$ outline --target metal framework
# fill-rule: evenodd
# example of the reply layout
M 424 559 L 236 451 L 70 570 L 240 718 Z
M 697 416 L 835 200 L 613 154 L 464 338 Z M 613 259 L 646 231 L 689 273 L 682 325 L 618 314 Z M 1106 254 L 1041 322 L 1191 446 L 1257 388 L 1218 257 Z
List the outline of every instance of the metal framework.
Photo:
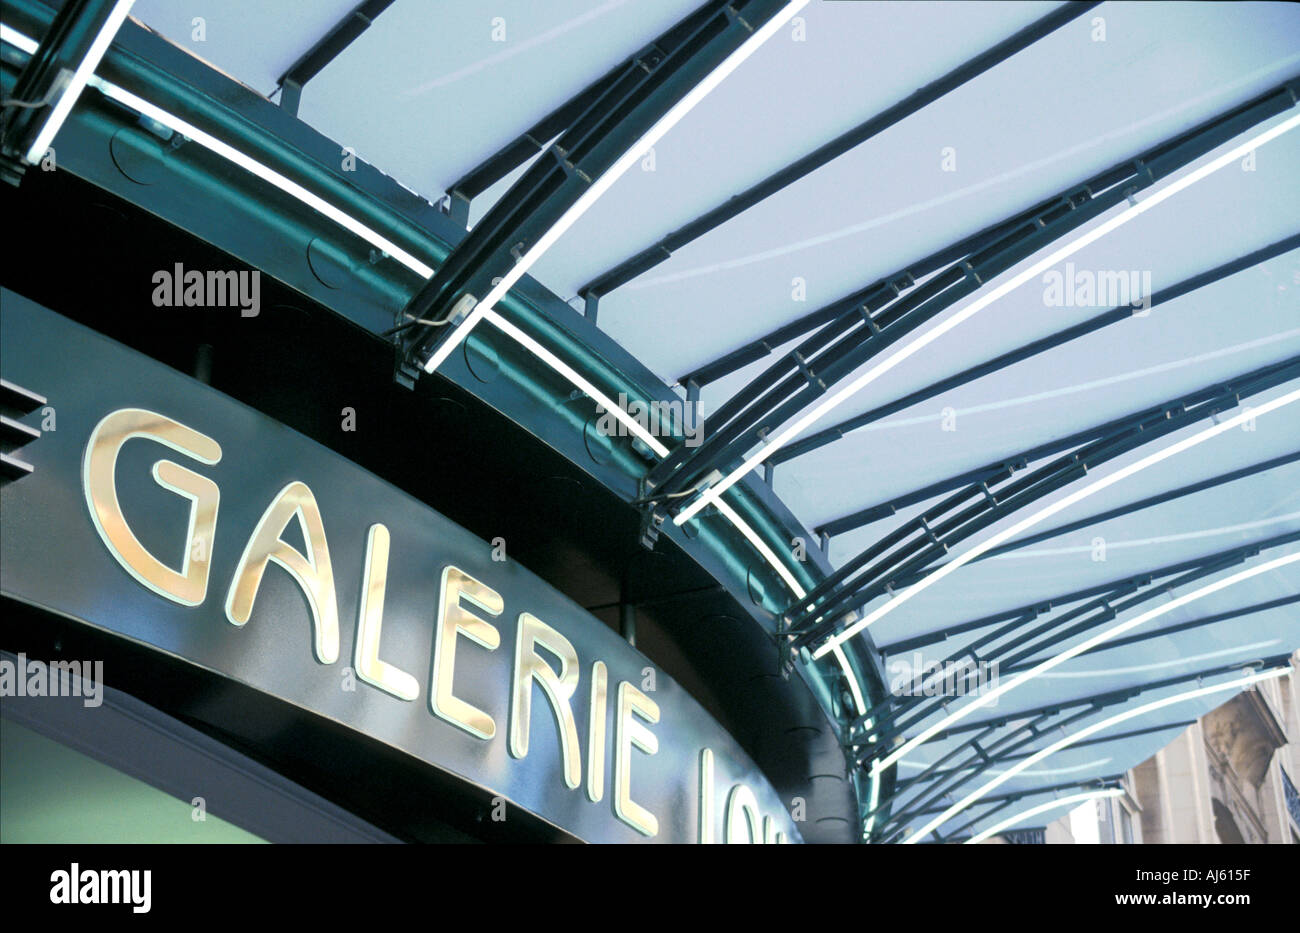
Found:
M 674 252 L 879 134 L 982 74 L 1095 7 L 1099 3 L 1090 0 L 1062 6 L 874 116 L 701 215 L 654 244 L 597 276 L 579 290 L 592 314 L 599 298 L 668 259 Z
M 1249 128 L 1294 106 L 1300 93 L 1300 77 L 751 342 L 682 377 L 690 392 L 763 357 L 796 338 L 815 332 L 730 399 L 710 422 L 703 447 L 671 450 L 645 483 L 646 500 L 662 514 L 675 511 L 775 427 L 792 418 L 856 368 L 1015 264 Z M 407 379 L 484 294 L 557 227 L 559 220 L 662 116 L 691 93 L 714 68 L 784 6 L 780 0 L 712 0 L 549 114 L 450 186 L 450 216 L 465 223 L 471 200 L 537 155 L 543 155 L 426 282 L 399 316 L 400 370 Z M 1033 448 L 837 519 L 818 529 L 828 538 L 945 494 L 945 500 L 888 534 L 821 581 L 787 611 L 789 644 L 806 648 L 874 598 L 923 577 L 955 543 L 1074 481 L 1091 468 L 1300 375 L 1300 357 L 1295 357 Z M 1016 673 L 1043 664 L 1044 653 L 1183 585 L 1300 539 L 1293 531 L 901 640 L 882 650 L 889 655 L 971 633 L 974 637 L 942 662 L 997 660 L 1003 672 Z M 879 841 L 896 841 L 913 818 L 945 811 L 937 802 L 998 764 L 1025 760 L 1042 737 L 1151 690 L 1239 670 L 1241 662 L 953 726 L 929 737 L 936 741 L 970 734 L 864 814 Z M 593 321 L 600 297 L 667 259 L 675 251 L 968 82 L 1097 5 L 1081 1 L 1057 10 L 593 279 L 580 290 Z M 116 5 L 110 0 L 70 0 L 62 5 L 0 113 L 8 174 L 22 170 L 14 155 L 25 151 L 70 70 L 83 60 Z M 791 444 L 771 457 L 769 467 L 822 446 L 880 418 L 1124 320 L 1135 310 L 1122 306 L 988 360 Z M 846 744 L 853 764 L 869 766 L 947 704 L 942 698 L 895 697 L 856 713 Z M 281 106 L 296 115 L 302 88 L 391 5 L 392 0 L 364 0 L 280 76 Z M 1026 536 L 985 553 L 980 560 L 1299 461 L 1296 451 Z M 1300 246 L 1296 234 L 1148 296 L 1152 308 Z M 1095 645 L 1083 654 L 1105 651 L 1299 603 L 1294 594 Z M 1068 788 L 1110 786 L 1112 777 L 982 797 L 974 806 L 995 805 L 946 836 L 948 840 L 1020 799 Z M 1080 740 L 1079 747 L 1156 733 L 1188 724 L 1173 722 Z M 5 439 L 5 455 L 31 438 L 14 430 Z M 1023 476 L 1032 461 L 1058 458 Z M 634 616 L 624 612 L 625 633 L 634 631 Z
M 936 563 L 950 548 L 1025 506 L 1067 486 L 1097 466 L 1239 404 L 1241 400 L 1300 376 L 1300 356 L 1245 373 L 1240 376 L 1025 451 L 828 523 L 820 530 L 833 536 L 894 513 L 898 508 L 918 503 L 951 491 L 951 495 L 881 538 L 837 569 L 787 610 L 788 627 L 797 649 L 829 636 L 843 617 Z M 1061 455 L 1017 480 L 1016 475 L 1032 462 L 1057 454 Z
M 987 811 L 957 831 L 944 837 L 943 841 L 950 841 L 971 825 L 1021 800 L 1042 794 L 1055 793 L 1065 790 L 1090 789 L 1102 789 L 1121 786 L 1122 775 L 1117 774 L 1104 777 L 1055 784 L 1046 787 L 1001 793 L 984 797 L 979 804 L 998 804 L 992 809 Z M 944 807 L 931 807 L 916 815 L 925 815 L 941 812 Z
M 526 253 L 544 241 L 565 215 L 648 131 L 758 29 L 787 5 L 779 0 L 750 0 L 732 5 L 723 0 L 711 0 L 604 79 L 579 112 L 577 106 L 564 111 L 570 122 L 556 141 L 453 250 L 450 256 L 407 304 L 401 326 L 399 373 L 412 380 L 447 334 L 486 295 L 495 282 L 508 278 Z
M 1104 779 L 1102 785 L 1090 791 L 1063 798 L 1056 798 L 1036 807 L 1008 818 L 1004 826 L 994 825 L 1010 836 L 1012 831 L 1006 828 L 1033 815 L 1070 803 L 1081 803 L 1101 797 L 1122 795 L 1125 791 L 1119 778 Z M 938 838 L 940 842 L 970 842 L 977 836 L 965 837 L 963 834 L 970 830 L 974 825 L 1007 808 L 1023 798 L 1007 798 L 992 808 L 966 822 L 951 833 Z M 988 833 L 987 829 L 980 832 Z
M 471 201 L 541 152 L 613 88 L 631 70 L 635 68 L 644 51 L 625 60 L 539 120 L 533 126 L 467 172 L 448 189 L 448 212 L 459 223 L 467 225 Z M 674 32 L 688 32 L 698 28 L 717 12 L 711 4 L 698 9 L 674 28 Z
M 1100 644 L 1080 653 L 1080 657 L 1104 652 L 1132 644 L 1164 637 L 1253 614 L 1300 603 L 1300 593 L 1201 617 L 1197 619 L 1152 630 L 1150 632 L 1127 636 Z M 1008 668 L 1005 673 L 1014 674 L 1038 665 L 1047 659 L 1041 657 L 1029 660 Z
M 43 126 L 53 117 L 54 107 L 68 88 L 70 76 L 89 55 L 96 40 L 112 19 L 119 6 L 119 0 L 69 0 L 59 8 L 48 30 L 18 77 L 10 97 L 0 106 L 0 149 L 4 156 L 2 170 L 4 179 L 16 183 L 30 161 L 26 156 Z
M 1232 664 L 1220 665 L 1135 686 L 1064 700 L 953 727 L 932 737 L 935 741 L 970 732 L 977 735 L 955 746 L 917 775 L 898 785 L 890 800 L 882 803 L 866 817 L 876 816 L 880 841 L 889 842 L 905 833 L 908 822 L 942 799 L 998 765 L 1030 757 L 1034 751 L 1019 752 L 1050 733 L 1060 732 L 1109 708 L 1124 705 L 1144 694 L 1157 690 L 1242 671 L 1243 661 Z M 1251 660 L 1250 664 L 1271 667 L 1288 664 L 1289 653 Z M 1098 737 L 1091 742 L 1113 741 L 1125 736 L 1169 729 L 1170 725 L 1162 724 L 1154 728 Z M 915 787 L 919 791 L 898 810 L 891 809 L 899 796 Z M 964 753 L 965 758 L 945 769 L 941 766 Z M 990 742 L 996 732 L 1010 727 L 1010 732 Z
M 1056 598 L 1052 603 L 1026 606 L 955 626 L 962 633 L 995 627 L 937 662 L 939 672 L 995 661 L 1009 673 L 1023 668 L 1023 662 L 1107 623 L 1132 608 L 1151 601 L 1182 586 L 1210 576 L 1258 556 L 1261 552 L 1300 540 L 1300 532 L 1291 532 L 1107 583 Z M 855 720 L 850 744 L 860 749 L 858 763 L 867 764 L 891 751 L 895 741 L 949 704 L 947 698 L 922 696 L 884 699 Z M 1066 605 L 1082 604 L 1053 617 L 1052 605 Z M 943 631 L 934 641 L 942 641 L 952 633 Z M 1162 632 L 1153 630 L 1144 637 L 1157 638 Z M 912 650 L 925 646 L 914 643 Z M 1038 623 L 1039 616 L 1050 616 Z
M 332 61 L 359 36 L 368 29 L 375 19 L 391 5 L 394 0 L 363 0 L 288 68 L 278 79 L 277 84 L 280 90 L 280 104 L 287 112 L 297 115 L 303 86 Z
M 980 285 L 1252 126 L 1294 106 L 1300 84 L 1300 77 L 1108 170 L 977 235 L 974 249 L 919 285 L 914 271 L 904 270 L 832 306 L 830 322 L 734 395 L 707 423 L 704 442 L 692 449 L 680 444 L 649 473 L 648 485 L 661 502 L 657 508 L 671 514 L 687 504 L 682 494 L 700 490 L 741 457 L 769 431 L 791 419 L 862 364 L 976 290 Z
M 1138 307 L 1120 306 L 1046 337 L 1031 342 L 858 415 L 854 416 L 788 445 L 773 454 L 768 463 L 777 465 L 834 442 L 853 431 L 954 389 L 1130 318 L 1140 312 Z M 1300 232 L 1152 294 L 1147 303 L 1150 309 L 1300 247 Z

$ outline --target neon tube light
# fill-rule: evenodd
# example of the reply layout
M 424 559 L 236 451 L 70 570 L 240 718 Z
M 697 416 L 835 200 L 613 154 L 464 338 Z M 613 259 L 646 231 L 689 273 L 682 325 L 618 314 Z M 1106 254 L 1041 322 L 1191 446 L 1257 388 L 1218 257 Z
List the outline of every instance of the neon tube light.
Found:
M 1125 792 L 1119 788 L 1109 788 L 1101 790 L 1086 792 L 1052 800 L 1026 810 L 1006 819 L 970 838 L 963 844 L 977 844 L 1024 820 L 1063 806 L 1086 802 L 1090 800 L 1122 796 Z
M 1252 151 L 1300 125 L 1300 116 L 1295 116 L 1261 133 L 1150 195 L 1143 201 L 1125 208 L 1121 213 L 1084 234 L 980 297 L 952 316 L 890 355 L 815 406 L 764 444 L 729 475 L 705 491 L 675 517 L 674 522 L 680 525 L 720 497 L 728 489 L 806 428 L 879 377 L 957 326 L 1028 281 L 1037 277 L 1059 262 L 1209 175 L 1237 161 Z
M 904 844 L 913 844 L 952 817 L 961 812 L 989 792 L 1033 764 L 1089 736 L 1132 718 L 1181 702 L 1249 685 L 1284 675 L 1290 671 L 1290 667 L 1280 667 L 1272 670 L 1252 674 L 1223 684 L 1200 688 L 1148 703 L 1115 715 L 1068 735 L 1018 763 L 938 815 L 904 840 Z
M 34 139 L 25 156 L 26 161 L 31 164 L 37 164 L 47 151 L 111 43 L 135 0 L 118 0 L 99 31 Z
M 1182 606 L 1248 579 L 1300 561 L 1300 550 L 1241 571 L 1206 585 L 1138 615 L 1093 636 L 1050 658 L 982 695 L 954 712 L 947 715 L 875 763 L 872 769 L 873 773 L 882 771 L 939 732 L 978 709 L 991 704 L 1001 696 L 1095 646 Z
M 667 447 L 619 405 L 613 401 L 539 342 L 495 311 L 487 311 L 484 316 L 495 326 L 527 349 L 608 411 L 657 454 L 662 457 L 667 453 Z
M 465 338 L 473 328 L 509 291 L 528 270 L 614 183 L 629 167 L 637 161 L 693 108 L 810 1 L 793 0 L 745 41 L 666 113 L 602 175 L 593 181 L 583 193 L 543 235 L 496 283 L 463 321 L 439 345 L 423 367 L 426 372 L 433 372 Z
M 986 552 L 1059 512 L 1131 476 L 1254 418 L 1259 417 L 1300 400 L 1300 388 L 1254 408 L 1247 408 L 1236 415 L 1151 454 L 1079 489 L 965 551 L 828 640 L 812 654 L 816 659 L 830 650 L 830 646 L 841 643 L 896 609 L 922 591 Z
M 110 82 L 93 78 L 92 83 L 107 97 L 120 103 L 186 137 L 283 191 L 325 217 L 370 243 L 413 271 L 428 279 L 435 270 L 374 230 L 301 185 L 183 119 Z

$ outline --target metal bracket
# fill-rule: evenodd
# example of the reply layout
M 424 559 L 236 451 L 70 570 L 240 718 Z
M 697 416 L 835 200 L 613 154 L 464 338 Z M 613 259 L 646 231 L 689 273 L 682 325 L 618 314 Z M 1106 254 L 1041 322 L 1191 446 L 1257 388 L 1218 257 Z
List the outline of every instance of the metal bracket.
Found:
M 644 477 L 638 480 L 638 501 L 643 502 L 638 532 L 638 543 L 648 551 L 653 551 L 658 540 L 665 517 L 664 513 L 660 510 L 656 502 L 650 499 L 650 488 Z

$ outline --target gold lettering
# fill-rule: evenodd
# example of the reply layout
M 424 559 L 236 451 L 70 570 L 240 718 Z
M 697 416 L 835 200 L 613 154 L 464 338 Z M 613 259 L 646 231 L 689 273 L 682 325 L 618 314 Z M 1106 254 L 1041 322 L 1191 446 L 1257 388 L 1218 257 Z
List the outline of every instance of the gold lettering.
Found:
M 472 641 L 494 651 L 500 644 L 500 632 L 492 625 L 461 606 L 462 598 L 480 610 L 492 616 L 500 615 L 504 608 L 503 600 L 494 590 L 457 568 L 449 566 L 443 570 L 434 650 L 433 683 L 430 692 L 431 708 L 436 715 L 482 739 L 491 740 L 496 734 L 496 724 L 490 714 L 454 696 L 453 687 L 457 636 L 462 633 Z
M 725 837 L 728 844 L 741 843 L 742 814 L 750 843 L 761 843 L 763 838 L 761 832 L 757 801 L 750 789 L 745 784 L 736 784 L 730 792 L 726 808 L 725 823 Z
M 414 676 L 380 659 L 379 655 L 389 558 L 390 536 L 386 526 L 376 523 L 369 529 L 354 659 L 354 667 L 360 679 L 405 700 L 415 700 L 418 695 L 418 682 Z
M 571 699 L 577 688 L 579 677 L 579 662 L 573 645 L 555 630 L 530 613 L 524 612 L 519 617 L 514 659 L 509 742 L 509 749 L 512 757 L 523 758 L 528 754 L 531 717 L 532 684 L 535 680 L 549 701 L 555 714 L 564 764 L 564 782 L 571 790 L 581 784 L 581 760 L 577 728 L 571 706 Z M 558 675 L 539 655 L 537 649 L 539 645 L 561 661 Z
M 698 802 L 699 824 L 699 844 L 713 844 L 713 809 L 714 763 L 712 750 L 707 747 L 701 750 L 699 766 L 699 798 Z
M 607 680 L 608 680 L 607 668 L 604 662 L 598 660 L 593 663 L 589 718 L 588 768 L 587 794 L 591 801 L 598 802 L 603 798 L 605 777 L 605 752 L 608 692 Z
M 268 563 L 273 562 L 286 570 L 306 595 L 312 617 L 315 656 L 322 663 L 329 664 L 337 661 L 339 650 L 338 614 L 333 572 L 320 510 L 311 491 L 303 482 L 293 481 L 280 491 L 265 511 L 249 540 L 235 572 L 227 597 L 226 616 L 233 625 L 242 626 L 248 621 Z M 279 537 L 295 516 L 299 523 L 307 554 L 301 554 Z
M 121 447 L 132 438 L 147 438 L 211 466 L 221 460 L 221 449 L 216 441 L 161 414 L 142 409 L 127 408 L 112 412 L 100 421 L 90 436 L 83 464 L 83 488 L 95 528 L 115 559 L 138 581 L 161 596 L 186 606 L 200 606 L 206 594 L 219 501 L 219 488 L 210 480 L 170 460 L 158 460 L 151 469 L 155 482 L 191 501 L 184 561 L 180 572 L 163 564 L 140 543 L 126 522 L 116 493 L 115 470 Z
M 658 833 L 658 824 L 655 816 L 631 799 L 631 750 L 634 746 L 649 755 L 654 755 L 658 749 L 657 738 L 637 717 L 652 724 L 659 722 L 660 714 L 658 705 L 633 685 L 625 681 L 619 684 L 617 699 L 616 746 L 614 769 L 615 791 L 615 812 L 618 818 L 646 836 L 653 837 Z

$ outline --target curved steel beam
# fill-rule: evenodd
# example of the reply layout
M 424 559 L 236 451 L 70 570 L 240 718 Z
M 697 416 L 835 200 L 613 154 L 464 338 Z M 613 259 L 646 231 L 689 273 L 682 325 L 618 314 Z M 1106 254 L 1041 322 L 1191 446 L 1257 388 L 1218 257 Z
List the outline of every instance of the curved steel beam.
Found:
M 577 294 L 589 300 L 597 299 L 668 259 L 674 252 L 877 135 L 982 74 L 1098 5 L 1090 0 L 1086 2 L 1067 3 L 879 113 L 696 218 L 659 241 L 596 277 L 581 288 Z
M 808 645 L 832 632 L 839 617 L 904 584 L 923 585 L 926 574 L 941 573 L 956 560 L 927 571 L 955 545 L 1008 516 L 1073 483 L 1097 467 L 1238 404 L 1243 399 L 1300 377 L 1300 356 L 1255 370 L 1076 434 L 1071 438 L 1092 437 L 1089 443 L 1042 466 L 1017 481 L 1010 478 L 1015 469 L 996 464 L 975 472 L 975 481 L 856 555 L 787 609 L 790 630 L 796 633 L 795 647 Z M 830 522 L 819 530 L 832 535 L 857 527 L 881 513 L 879 505 Z M 1007 457 L 1002 463 L 1025 464 L 1036 458 L 1037 449 Z M 924 501 L 912 492 L 901 501 Z M 978 556 L 986 556 L 992 548 L 987 546 Z
M 1158 306 L 1294 249 L 1300 248 L 1300 232 L 1149 295 L 1142 307 L 1120 306 L 1051 335 L 1031 342 L 908 394 L 810 435 L 777 451 L 769 460 L 774 466 L 839 440 L 851 432 L 946 392 L 1070 342 Z
M 1029 670 L 1014 676 L 939 720 L 873 763 L 872 772 L 883 771 L 913 749 L 923 744 L 935 735 L 979 709 L 986 707 L 1001 697 L 1094 646 L 1199 599 L 1257 576 L 1300 561 L 1300 552 L 1294 552 L 1237 572 L 1226 577 L 1212 582 L 1087 638 Z
M 652 144 L 808 0 L 744 0 L 733 5 L 722 0 L 710 0 L 700 11 L 660 37 L 634 57 L 519 180 L 455 248 L 445 262 L 409 301 L 403 313 L 409 325 L 400 340 L 399 379 L 409 383 L 422 371 L 432 372 L 477 322 L 501 300 L 554 241 Z
M 914 843 L 983 797 L 986 793 L 1009 780 L 1033 764 L 1069 747 L 1091 735 L 1124 721 L 1182 702 L 1246 686 L 1289 673 L 1292 668 L 1285 662 L 1273 669 L 1247 675 L 1224 684 L 1204 687 L 1152 702 L 1123 712 L 1066 736 L 1007 770 L 943 811 L 903 840 L 905 844 Z
M 681 444 L 651 473 L 650 482 L 657 494 L 668 497 L 684 491 L 703 491 L 687 503 L 670 499 L 661 509 L 674 513 L 673 522 L 682 524 L 723 495 L 735 483 L 813 423 L 870 383 L 1044 270 L 1146 212 L 1249 152 L 1300 126 L 1300 118 L 1291 118 L 1259 133 L 1130 206 L 971 301 L 954 314 L 825 397 L 830 388 L 894 342 L 973 292 L 988 278 L 1008 270 L 1053 241 L 1179 169 L 1252 126 L 1294 106 L 1300 80 L 1223 115 L 1119 168 L 1121 180 L 1097 195 L 1088 185 L 1057 215 L 1001 246 L 991 248 L 936 276 L 890 310 L 877 315 L 864 308 L 828 326 L 732 398 L 712 420 L 711 434 L 693 450 Z M 838 334 L 851 327 L 852 331 L 828 347 Z

